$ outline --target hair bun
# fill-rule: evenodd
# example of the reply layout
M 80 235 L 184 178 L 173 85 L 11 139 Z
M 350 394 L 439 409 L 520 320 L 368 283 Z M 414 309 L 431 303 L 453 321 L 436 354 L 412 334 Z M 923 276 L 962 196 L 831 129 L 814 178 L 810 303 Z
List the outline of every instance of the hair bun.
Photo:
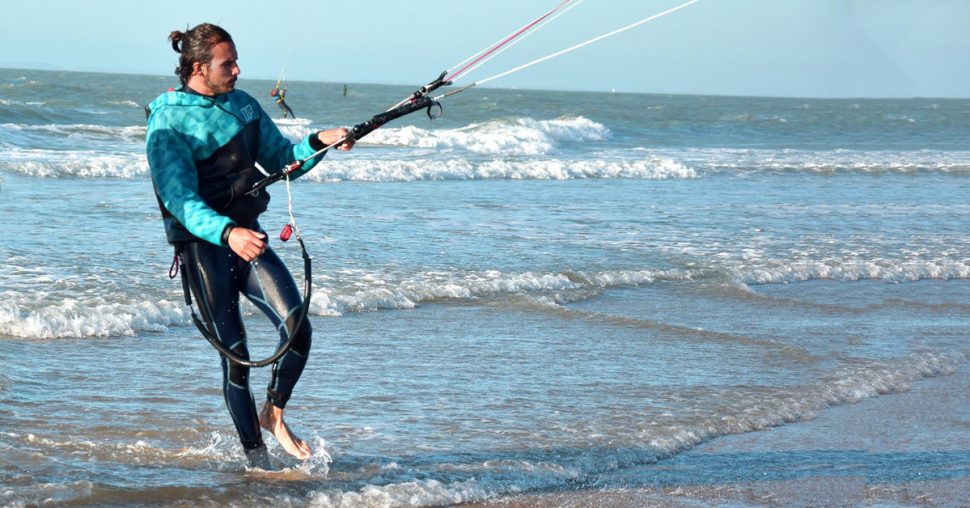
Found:
M 174 51 L 181 54 L 180 43 L 185 35 L 185 33 L 180 31 L 172 31 L 168 37 L 171 42 L 172 47 Z

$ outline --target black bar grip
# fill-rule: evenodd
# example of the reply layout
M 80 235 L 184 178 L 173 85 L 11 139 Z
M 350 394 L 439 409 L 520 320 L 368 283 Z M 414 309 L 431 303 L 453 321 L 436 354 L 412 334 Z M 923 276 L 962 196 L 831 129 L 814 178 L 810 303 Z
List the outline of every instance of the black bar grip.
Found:
M 412 100 L 398 107 L 372 117 L 371 119 L 356 125 L 350 129 L 350 139 L 358 140 L 385 124 L 400 117 L 405 116 L 416 111 L 430 107 L 433 103 L 432 99 L 426 96 L 422 96 Z
M 431 98 L 424 95 L 412 99 L 397 107 L 374 116 L 369 120 L 356 125 L 349 129 L 347 140 L 359 140 L 388 122 L 422 109 L 428 109 L 431 118 L 431 108 L 437 103 Z M 246 194 L 254 196 L 271 184 L 283 179 L 294 170 L 302 166 L 304 161 L 296 161 L 285 167 L 283 171 L 272 174 L 255 183 Z M 432 89 L 447 83 L 438 83 Z M 323 155 L 324 152 L 317 156 Z

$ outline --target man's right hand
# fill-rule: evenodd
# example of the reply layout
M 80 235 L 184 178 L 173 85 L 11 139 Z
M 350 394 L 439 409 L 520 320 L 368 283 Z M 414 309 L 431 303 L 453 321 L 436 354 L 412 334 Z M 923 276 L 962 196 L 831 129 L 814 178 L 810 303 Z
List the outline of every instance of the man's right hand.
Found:
M 228 238 L 228 243 L 231 250 L 244 260 L 248 262 L 254 260 L 264 252 L 266 248 L 266 234 L 242 227 L 234 227 L 230 232 Z

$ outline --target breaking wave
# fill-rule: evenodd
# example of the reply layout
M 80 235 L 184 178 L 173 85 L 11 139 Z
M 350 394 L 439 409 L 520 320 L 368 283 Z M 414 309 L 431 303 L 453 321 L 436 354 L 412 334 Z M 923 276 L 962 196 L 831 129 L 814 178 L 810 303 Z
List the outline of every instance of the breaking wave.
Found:
M 429 159 L 391 160 L 351 160 L 343 161 L 325 160 L 303 178 L 315 181 L 333 181 L 398 182 L 438 180 L 491 180 L 495 179 L 518 180 L 617 179 L 670 179 L 697 178 L 694 170 L 674 160 L 661 158 L 646 158 L 630 160 L 564 160 L 558 159 L 536 160 L 492 160 L 477 162 L 464 159 L 439 160 Z
M 548 154 L 565 145 L 610 139 L 611 133 L 604 125 L 580 116 L 546 120 L 538 120 L 530 118 L 518 118 L 491 121 L 452 129 L 426 129 L 412 126 L 394 127 L 383 127 L 374 131 L 357 143 L 361 146 L 405 147 L 444 150 L 459 150 L 479 154 L 531 156 Z M 284 134 L 295 142 L 317 130 L 305 119 L 278 120 L 273 120 Z
M 423 272 L 402 280 L 385 279 L 377 274 L 361 273 L 345 274 L 339 283 L 317 282 L 311 301 L 311 315 L 339 316 L 349 312 L 402 309 L 411 309 L 420 304 L 446 300 L 472 300 L 500 295 L 521 294 L 543 302 L 567 302 L 576 298 L 575 293 L 606 288 L 646 284 L 659 280 L 685 280 L 692 276 L 691 272 L 641 270 L 591 273 L 504 273 L 493 271 L 469 273 Z M 129 336 L 142 332 L 161 332 L 172 326 L 190 325 L 187 309 L 183 303 L 165 300 L 110 303 L 99 297 L 84 301 L 71 299 L 52 304 L 24 301 L 12 293 L 0 306 L 0 335 L 39 339 Z

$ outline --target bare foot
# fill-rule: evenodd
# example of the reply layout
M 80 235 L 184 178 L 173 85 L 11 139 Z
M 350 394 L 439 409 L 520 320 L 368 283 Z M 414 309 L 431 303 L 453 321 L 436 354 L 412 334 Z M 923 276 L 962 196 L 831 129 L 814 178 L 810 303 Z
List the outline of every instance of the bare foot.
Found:
M 283 419 L 282 414 L 283 410 L 276 407 L 267 401 L 264 405 L 259 414 L 259 423 L 262 428 L 272 433 L 286 452 L 300 459 L 304 459 L 309 458 L 312 454 L 310 447 L 302 440 L 293 433 Z

